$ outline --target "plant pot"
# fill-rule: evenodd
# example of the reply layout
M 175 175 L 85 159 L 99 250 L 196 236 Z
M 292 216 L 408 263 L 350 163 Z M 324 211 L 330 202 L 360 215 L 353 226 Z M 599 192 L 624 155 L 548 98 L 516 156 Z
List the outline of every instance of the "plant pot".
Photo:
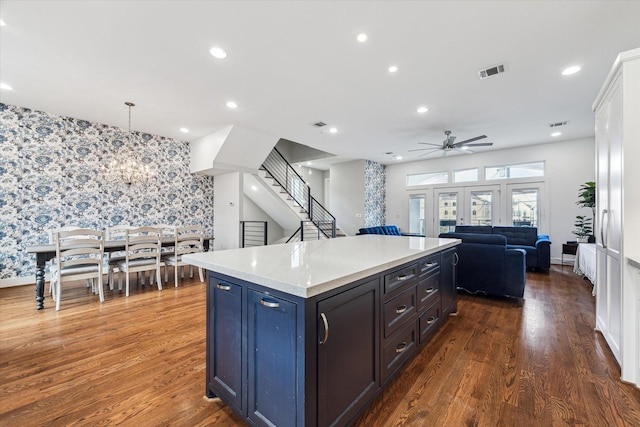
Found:
M 588 237 L 577 237 L 576 240 L 579 243 L 587 243 L 588 241 Z

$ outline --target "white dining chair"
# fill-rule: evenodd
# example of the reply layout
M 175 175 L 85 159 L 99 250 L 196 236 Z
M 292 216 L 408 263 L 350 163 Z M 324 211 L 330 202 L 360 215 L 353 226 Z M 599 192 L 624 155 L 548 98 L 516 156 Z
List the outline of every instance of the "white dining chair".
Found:
M 91 279 L 92 291 L 98 293 L 100 302 L 104 302 L 104 295 L 102 279 L 103 269 L 104 241 L 104 232 L 90 229 L 76 228 L 71 230 L 60 230 L 53 233 L 56 246 L 56 254 L 55 261 L 52 267 L 52 283 L 53 297 L 56 303 L 56 311 L 60 310 L 61 290 L 63 281 Z
M 135 272 L 155 271 L 158 289 L 162 290 L 162 285 L 160 269 L 161 265 L 161 243 L 162 233 L 161 229 L 153 227 L 140 227 L 126 230 L 125 231 L 125 259 L 116 264 L 119 271 L 119 287 L 121 290 L 122 280 L 122 274 L 126 275 L 126 296 L 129 296 L 130 284 L 130 273 Z M 153 285 L 153 275 L 150 274 L 150 284 Z
M 109 252 L 107 256 L 107 272 L 108 276 L 107 280 L 111 291 L 114 289 L 114 274 L 118 269 L 118 263 L 125 260 L 124 251 L 120 251 L 116 252 Z M 126 231 L 136 228 L 136 227 L 129 225 L 115 225 L 107 228 L 106 235 L 106 240 L 111 241 L 120 240 L 124 241 L 126 236 Z
M 178 272 L 180 266 L 182 269 L 182 277 L 184 277 L 184 267 L 189 265 L 190 269 L 190 277 L 193 278 L 193 266 L 182 261 L 182 255 L 193 253 L 204 252 L 204 246 L 203 242 L 204 234 L 204 227 L 198 226 L 184 226 L 182 227 L 176 227 L 174 232 L 175 240 L 173 253 L 163 255 L 162 260 L 165 265 L 165 283 L 167 280 L 167 270 L 168 266 L 173 266 L 174 270 L 174 275 L 175 287 L 178 287 Z M 198 268 L 200 280 L 202 283 L 204 280 L 202 268 Z

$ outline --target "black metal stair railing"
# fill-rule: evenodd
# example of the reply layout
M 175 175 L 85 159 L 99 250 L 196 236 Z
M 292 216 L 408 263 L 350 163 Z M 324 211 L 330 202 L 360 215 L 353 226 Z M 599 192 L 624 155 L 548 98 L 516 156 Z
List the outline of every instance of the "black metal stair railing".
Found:
M 336 236 L 336 232 L 335 217 L 311 195 L 310 187 L 275 147 L 264 161 L 262 166 L 268 174 L 308 216 L 308 220 L 314 223 L 318 229 L 326 238 L 332 238 Z

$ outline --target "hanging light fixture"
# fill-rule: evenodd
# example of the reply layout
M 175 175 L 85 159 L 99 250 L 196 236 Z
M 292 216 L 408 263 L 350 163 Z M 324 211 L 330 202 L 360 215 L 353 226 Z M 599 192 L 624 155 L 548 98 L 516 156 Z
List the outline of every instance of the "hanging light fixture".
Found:
M 155 174 L 149 166 L 136 159 L 136 154 L 133 148 L 131 126 L 131 108 L 136 105 L 132 102 L 125 102 L 129 109 L 129 124 L 127 138 L 128 144 L 121 148 L 113 160 L 101 168 L 104 176 L 105 180 L 114 184 L 125 184 L 128 186 L 146 184 L 154 178 Z

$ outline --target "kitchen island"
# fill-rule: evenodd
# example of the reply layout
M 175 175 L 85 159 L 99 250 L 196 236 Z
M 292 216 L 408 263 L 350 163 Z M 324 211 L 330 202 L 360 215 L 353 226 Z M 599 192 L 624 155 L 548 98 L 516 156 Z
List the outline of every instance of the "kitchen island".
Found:
M 219 397 L 252 426 L 305 426 L 346 425 L 353 422 L 411 357 L 424 345 L 451 313 L 456 312 L 455 265 L 457 258 L 455 247 L 460 240 L 397 236 L 366 235 L 360 236 L 185 255 L 185 262 L 207 269 L 207 349 L 206 395 Z

